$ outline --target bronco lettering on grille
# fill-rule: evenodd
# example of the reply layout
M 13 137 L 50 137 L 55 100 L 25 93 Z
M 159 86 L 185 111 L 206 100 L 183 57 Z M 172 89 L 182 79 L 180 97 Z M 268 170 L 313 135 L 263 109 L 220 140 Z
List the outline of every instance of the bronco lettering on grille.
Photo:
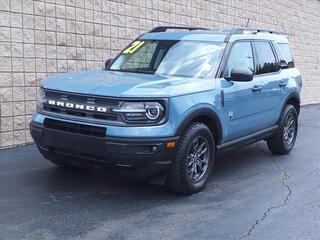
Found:
M 77 109 L 90 111 L 106 113 L 108 110 L 108 108 L 106 107 L 101 106 L 97 106 L 82 104 L 78 104 L 70 102 L 61 101 L 51 100 L 46 99 L 45 98 L 44 103 L 52 106 L 63 107 L 71 109 Z

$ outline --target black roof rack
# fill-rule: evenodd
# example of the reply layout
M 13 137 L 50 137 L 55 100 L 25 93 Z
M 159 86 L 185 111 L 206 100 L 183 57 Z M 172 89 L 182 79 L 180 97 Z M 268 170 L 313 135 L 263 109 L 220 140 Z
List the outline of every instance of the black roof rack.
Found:
M 158 26 L 160 27 L 156 27 L 149 31 L 150 33 L 159 32 L 165 32 L 169 29 L 182 29 L 191 31 L 196 30 L 209 30 L 211 29 L 196 27 L 191 27 L 175 26 Z
M 251 32 L 252 34 L 261 33 L 279 34 L 284 34 L 282 33 L 270 30 L 262 29 L 245 28 L 234 28 L 236 29 L 232 29 L 232 33 L 235 34 L 242 34 L 246 32 Z
M 226 41 L 228 41 L 232 35 L 237 34 L 244 34 L 248 32 L 252 34 L 264 33 L 275 34 L 285 34 L 283 33 L 270 30 L 262 29 L 245 28 L 233 28 L 235 29 L 230 29 L 230 31 L 228 35 L 225 40 Z
M 228 42 L 232 35 L 237 34 L 256 34 L 260 33 L 279 34 L 287 34 L 270 30 L 263 29 L 245 28 L 241 28 L 221 29 L 212 29 L 197 27 L 176 26 L 158 26 L 149 31 L 149 33 L 164 32 L 165 32 L 169 29 L 182 29 L 190 31 L 199 30 L 205 30 L 210 31 L 213 33 L 226 35 L 225 42 Z

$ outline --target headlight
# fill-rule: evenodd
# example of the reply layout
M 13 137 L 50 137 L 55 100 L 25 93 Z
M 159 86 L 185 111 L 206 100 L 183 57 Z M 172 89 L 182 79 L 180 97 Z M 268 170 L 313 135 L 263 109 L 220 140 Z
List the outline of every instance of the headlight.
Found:
M 43 109 L 44 100 L 45 98 L 45 93 L 44 91 L 40 86 L 38 90 L 37 105 L 37 110 L 40 111 Z
M 164 117 L 165 115 L 165 111 L 164 107 L 161 103 L 157 102 L 126 102 L 121 105 L 119 109 L 113 109 L 114 113 L 115 112 L 121 113 L 125 120 L 129 122 L 157 122 L 161 121 Z
M 163 109 L 163 108 L 161 104 L 157 103 L 151 103 L 147 105 L 146 106 L 146 113 L 147 117 L 151 120 L 155 120 L 159 118 L 161 115 L 162 117 Z

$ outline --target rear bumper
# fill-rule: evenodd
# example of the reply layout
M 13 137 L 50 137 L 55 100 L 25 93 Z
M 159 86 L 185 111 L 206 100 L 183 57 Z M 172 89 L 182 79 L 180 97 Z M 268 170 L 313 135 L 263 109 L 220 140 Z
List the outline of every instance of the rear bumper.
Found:
M 139 175 L 138 178 L 149 178 L 166 171 L 170 167 L 172 158 L 176 149 L 167 149 L 166 143 L 172 141 L 178 141 L 179 137 L 165 138 L 140 139 L 107 137 L 102 137 L 90 136 L 52 129 L 44 127 L 43 125 L 35 122 L 30 122 L 30 132 L 39 149 L 46 159 L 53 159 L 57 158 L 62 159 L 68 158 L 79 162 L 80 165 L 83 162 L 98 163 L 110 166 L 114 166 L 125 174 L 130 175 Z

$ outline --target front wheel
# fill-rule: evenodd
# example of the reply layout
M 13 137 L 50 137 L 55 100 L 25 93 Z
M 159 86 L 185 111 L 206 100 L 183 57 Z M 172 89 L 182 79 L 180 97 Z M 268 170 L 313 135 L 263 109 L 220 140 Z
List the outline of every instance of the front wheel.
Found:
M 215 155 L 215 146 L 214 139 L 209 128 L 204 123 L 192 123 L 183 134 L 179 142 L 175 159 L 173 161 L 168 177 L 166 185 L 172 190 L 180 193 L 191 194 L 198 192 L 204 187 L 211 172 L 213 167 Z
M 298 115 L 296 109 L 291 105 L 287 105 L 284 110 L 279 121 L 279 126 L 276 132 L 271 138 L 267 140 L 267 144 L 270 151 L 275 154 L 288 154 L 292 149 L 295 143 L 298 130 Z

